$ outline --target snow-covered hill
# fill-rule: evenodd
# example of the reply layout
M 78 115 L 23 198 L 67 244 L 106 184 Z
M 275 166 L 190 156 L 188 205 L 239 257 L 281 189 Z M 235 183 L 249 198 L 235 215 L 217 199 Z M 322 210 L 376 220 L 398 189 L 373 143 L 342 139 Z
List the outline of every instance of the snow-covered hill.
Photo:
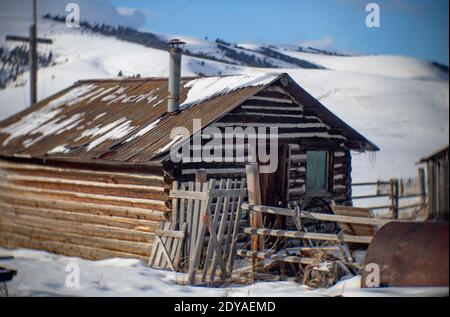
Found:
M 250 74 L 268 72 L 287 72 L 303 87 L 330 109 L 380 147 L 382 151 L 375 155 L 354 153 L 353 179 L 357 181 L 382 178 L 415 176 L 417 168 L 415 164 L 419 159 L 449 143 L 449 101 L 448 74 L 429 63 L 399 56 L 340 56 L 292 46 L 265 46 L 250 44 L 233 44 L 222 41 L 211 41 L 181 36 L 159 35 L 162 40 L 177 37 L 187 42 L 186 48 L 192 55 L 183 57 L 183 76 L 203 75 Z M 43 54 L 51 49 L 57 65 L 41 69 L 39 75 L 39 95 L 41 99 L 51 95 L 81 79 L 116 77 L 120 72 L 125 76 L 159 77 L 168 75 L 168 55 L 166 51 L 120 40 L 116 38 L 74 29 L 69 29 L 63 24 L 48 20 L 42 20 L 39 25 L 40 35 L 52 38 L 55 42 L 51 47 L 39 46 Z M 24 73 L 19 80 L 0 91 L 0 120 L 27 107 L 29 103 L 28 90 L 28 74 Z M 238 58 L 239 54 L 251 56 L 273 66 L 269 68 L 246 67 L 245 58 Z M 314 67 L 301 68 L 299 63 L 308 63 Z M 1 38 L 0 45 L 12 46 Z M 224 51 L 221 45 L 235 53 Z M 202 58 L 193 56 L 210 55 Z

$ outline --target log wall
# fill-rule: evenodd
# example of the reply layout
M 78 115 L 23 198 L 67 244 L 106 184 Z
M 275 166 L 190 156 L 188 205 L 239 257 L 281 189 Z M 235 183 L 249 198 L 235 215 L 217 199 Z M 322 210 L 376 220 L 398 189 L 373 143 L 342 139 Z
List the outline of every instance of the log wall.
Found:
M 16 163 L 0 160 L 0 245 L 9 248 L 16 248 L 20 247 L 38 249 L 70 256 L 77 256 L 89 259 L 101 259 L 113 257 L 148 259 L 155 232 L 160 222 L 167 219 L 169 210 L 168 205 L 170 185 L 166 183 L 162 176 L 81 169 L 63 168 L 33 164 Z
M 350 152 L 346 146 L 346 138 L 320 119 L 315 109 L 300 104 L 280 85 L 274 85 L 250 98 L 237 108 L 223 117 L 211 126 L 219 129 L 224 135 L 227 127 L 246 129 L 250 127 L 256 128 L 261 127 L 269 128 L 274 127 L 278 128 L 279 144 L 290 146 L 290 167 L 288 183 L 288 204 L 302 206 L 306 193 L 306 150 L 329 150 L 329 184 L 328 192 L 324 195 L 314 195 L 328 203 L 334 200 L 339 204 L 351 205 L 351 157 Z M 194 162 L 182 164 L 181 177 L 188 179 L 193 179 L 195 172 L 200 168 L 206 169 L 208 177 L 215 178 L 231 177 L 232 178 L 245 177 L 245 166 L 248 162 L 247 139 L 245 139 L 243 152 L 238 149 L 234 142 L 233 151 L 234 157 L 243 160 L 231 162 Z M 314 204 L 310 209 L 316 211 L 324 211 L 324 204 L 316 200 Z M 229 148 L 226 144 L 222 144 L 223 153 Z M 206 144 L 210 140 L 203 140 L 202 145 Z

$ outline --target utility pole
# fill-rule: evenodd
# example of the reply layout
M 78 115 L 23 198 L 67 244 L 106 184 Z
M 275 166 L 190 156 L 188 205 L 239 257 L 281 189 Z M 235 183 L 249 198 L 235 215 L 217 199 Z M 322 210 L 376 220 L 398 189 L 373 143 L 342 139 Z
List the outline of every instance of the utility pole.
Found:
M 51 44 L 54 42 L 50 39 L 42 38 L 37 38 L 37 5 L 36 0 L 32 0 L 32 6 L 33 4 L 32 12 L 33 16 L 32 17 L 33 21 L 31 26 L 29 28 L 29 37 L 9 35 L 5 36 L 7 41 L 25 42 L 29 42 L 29 53 L 30 75 L 30 101 L 31 105 L 38 101 L 38 60 L 37 45 L 38 43 L 45 44 Z

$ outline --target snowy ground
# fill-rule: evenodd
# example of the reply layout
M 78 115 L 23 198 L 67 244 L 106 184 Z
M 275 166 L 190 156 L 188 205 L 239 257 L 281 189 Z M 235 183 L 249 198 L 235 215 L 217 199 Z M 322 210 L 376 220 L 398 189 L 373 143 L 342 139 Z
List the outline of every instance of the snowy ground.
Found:
M 284 282 L 262 282 L 247 286 L 241 286 L 237 285 L 224 288 L 212 288 L 178 285 L 184 278 L 183 274 L 159 270 L 151 269 L 143 261 L 128 259 L 112 259 L 101 261 L 91 261 L 51 254 L 46 252 L 22 249 L 13 251 L 0 248 L 0 258 L 6 256 L 14 256 L 13 260 L 0 260 L 0 266 L 17 270 L 18 274 L 8 285 L 10 296 L 134 296 L 202 297 L 260 297 L 264 296 L 277 297 L 333 297 L 338 296 L 353 297 L 368 296 L 372 297 L 383 296 L 449 296 L 449 288 L 401 288 L 379 289 L 359 289 L 360 277 L 356 277 L 344 279 L 334 286 L 328 289 L 309 289 L 292 281 Z M 66 287 L 67 270 L 67 264 L 78 264 L 80 271 L 80 288 Z

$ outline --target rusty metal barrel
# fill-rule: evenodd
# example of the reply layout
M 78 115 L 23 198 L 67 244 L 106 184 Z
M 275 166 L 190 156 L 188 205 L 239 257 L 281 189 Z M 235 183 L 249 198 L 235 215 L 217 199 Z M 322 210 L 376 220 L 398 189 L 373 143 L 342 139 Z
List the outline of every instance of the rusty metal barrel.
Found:
M 385 225 L 378 230 L 369 246 L 365 258 L 362 272 L 361 287 L 367 287 L 366 283 L 368 275 L 372 272 L 366 271 L 367 265 L 373 263 L 378 265 L 380 270 L 380 287 L 414 287 L 449 286 L 449 227 L 448 223 L 429 222 L 417 223 L 413 222 L 409 223 L 394 222 Z

